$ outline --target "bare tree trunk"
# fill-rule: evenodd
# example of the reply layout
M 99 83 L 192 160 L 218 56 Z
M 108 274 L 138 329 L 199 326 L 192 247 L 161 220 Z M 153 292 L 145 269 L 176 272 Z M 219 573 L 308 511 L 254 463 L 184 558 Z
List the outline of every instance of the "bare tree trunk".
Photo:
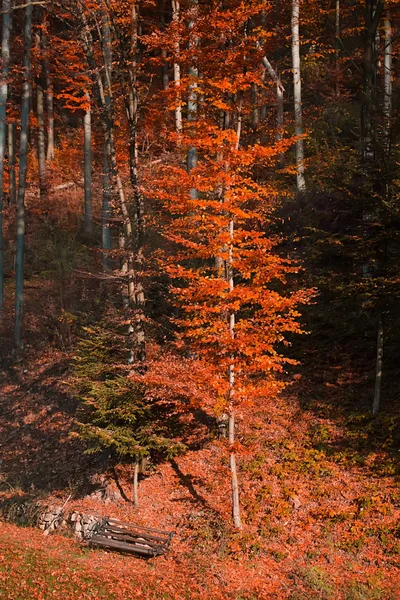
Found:
M 102 264 L 105 269 L 110 269 L 109 252 L 111 249 L 110 208 L 112 184 L 111 169 L 106 141 L 104 142 L 103 163 L 103 186 L 102 209 Z
M 262 64 L 276 85 L 277 109 L 277 123 L 276 138 L 278 142 L 283 140 L 283 136 L 284 132 L 283 128 L 284 124 L 284 96 L 285 90 L 282 84 L 281 79 L 278 73 L 272 66 L 268 59 L 264 56 L 262 60 Z M 280 163 L 282 167 L 284 163 L 284 156 L 283 153 L 280 157 Z
M 390 158 L 390 137 L 392 109 L 392 29 L 389 11 L 385 17 L 384 26 L 385 33 L 384 42 L 384 87 L 383 110 L 384 114 L 383 135 L 383 146 L 386 158 Z M 378 311 L 377 342 L 377 351 L 376 366 L 375 385 L 373 405 L 373 414 L 377 415 L 380 409 L 383 366 L 384 342 L 384 328 L 382 312 Z M 390 192 L 388 183 L 386 181 L 385 190 L 385 200 L 389 201 Z
M 175 44 L 175 59 L 173 67 L 174 77 L 174 82 L 175 84 L 177 97 L 176 98 L 175 119 L 176 131 L 178 134 L 182 133 L 182 105 L 180 85 L 181 81 L 181 76 L 179 60 L 180 50 L 180 45 L 178 40 Z M 179 24 L 180 16 L 180 2 L 177 0 L 172 0 L 173 21 L 177 25 Z
M 11 206 L 16 204 L 16 181 L 15 158 L 15 123 L 9 121 L 8 126 L 8 148 L 9 170 L 9 198 Z
M 0 313 L 2 312 L 4 304 L 4 250 L 3 227 L 4 186 L 4 172 L 5 156 L 6 140 L 7 122 L 6 118 L 8 93 L 8 83 L 10 56 L 11 7 L 11 0 L 3 0 L 2 5 L 2 50 L 1 48 L 2 62 L 0 92 Z
M 384 333 L 382 313 L 379 311 L 378 320 L 377 343 L 376 373 L 375 382 L 374 398 L 373 405 L 373 415 L 377 415 L 379 411 L 380 407 L 381 390 L 382 380 L 383 359 L 384 345 Z
M 234 526 L 238 529 L 242 528 L 240 509 L 239 487 L 238 483 L 236 457 L 234 449 L 235 439 L 235 413 L 234 409 L 235 391 L 235 371 L 234 356 L 232 356 L 232 361 L 229 367 L 229 419 L 228 424 L 230 452 L 230 461 L 232 496 L 232 507 Z M 233 218 L 229 225 L 229 234 L 230 238 L 229 253 L 226 268 L 227 277 L 230 294 L 234 291 L 235 287 L 233 267 L 234 224 Z M 241 99 L 238 116 L 236 149 L 239 149 L 242 127 L 242 99 Z M 233 311 L 229 316 L 229 328 L 231 339 L 235 338 L 236 315 Z
M 45 133 L 44 112 L 44 96 L 43 89 L 40 82 L 38 82 L 36 88 L 38 135 L 37 141 L 38 145 L 38 155 L 39 177 L 39 184 L 40 194 L 42 201 L 47 195 L 47 184 L 46 161 Z
M 340 50 L 340 0 L 336 0 L 335 9 L 335 94 L 337 98 L 339 95 L 339 72 L 340 64 L 339 66 Z
M 134 495 L 134 506 L 137 507 L 139 506 L 138 489 L 138 479 L 140 467 L 140 465 L 139 461 L 136 461 L 134 467 L 133 487 Z
M 300 193 L 305 192 L 306 186 L 304 174 L 305 170 L 304 163 L 304 148 L 302 136 L 303 135 L 302 116 L 301 81 L 300 50 L 299 25 L 299 0 L 292 0 L 292 16 L 291 20 L 292 34 L 292 50 L 293 72 L 294 94 L 295 131 L 296 138 L 296 159 L 297 181 L 297 189 Z
M 53 85 L 49 67 L 48 50 L 48 41 L 46 31 L 43 36 L 43 42 L 46 55 L 43 61 L 43 71 L 45 84 L 47 116 L 48 120 L 47 125 L 47 161 L 51 162 L 54 161 L 55 155 L 55 142 L 54 119 L 54 98 Z
M 87 105 L 84 117 L 84 207 L 85 231 L 89 236 L 93 236 L 93 220 L 92 197 L 92 136 L 91 113 L 91 101 L 89 93 L 86 93 Z
M 21 109 L 21 128 L 19 160 L 19 182 L 17 198 L 17 213 L 16 217 L 17 223 L 16 264 L 15 307 L 15 317 L 14 338 L 16 350 L 23 349 L 23 311 L 24 289 L 24 260 L 26 220 L 25 213 L 25 198 L 28 162 L 28 146 L 29 118 L 31 102 L 31 69 L 32 33 L 32 15 L 33 11 L 32 0 L 28 0 L 26 4 L 25 13 L 24 38 L 24 79 Z
M 389 11 L 385 18 L 385 25 L 384 23 L 385 31 L 384 64 L 384 143 L 386 156 L 389 156 L 390 152 L 390 136 L 391 126 L 392 104 L 392 91 L 393 87 L 392 82 L 392 26 Z
M 258 104 L 258 87 L 256 83 L 252 83 L 251 90 L 252 113 L 252 127 L 254 131 L 256 131 L 259 125 L 260 121 L 260 112 Z
M 187 116 L 189 124 L 197 121 L 198 113 L 198 95 L 196 90 L 198 85 L 198 68 L 193 64 L 191 64 L 189 70 L 189 79 L 190 77 L 188 100 L 188 112 Z M 198 0 L 192 0 L 191 5 L 192 12 L 191 19 L 188 25 L 189 31 L 189 49 L 194 50 L 198 44 L 198 40 L 193 38 L 191 33 L 195 25 L 195 19 L 197 18 Z M 198 161 L 197 149 L 195 145 L 189 147 L 187 158 L 187 170 L 189 174 L 197 167 Z M 196 199 L 198 196 L 198 191 L 195 187 L 190 190 L 190 195 L 192 199 Z
M 163 48 L 162 51 L 163 62 L 161 68 L 161 75 L 162 85 L 164 90 L 168 89 L 169 83 L 169 72 L 167 60 L 167 52 L 165 48 Z M 165 4 L 165 0 L 161 0 L 160 5 L 160 13 L 161 31 L 165 31 L 165 12 L 166 8 Z

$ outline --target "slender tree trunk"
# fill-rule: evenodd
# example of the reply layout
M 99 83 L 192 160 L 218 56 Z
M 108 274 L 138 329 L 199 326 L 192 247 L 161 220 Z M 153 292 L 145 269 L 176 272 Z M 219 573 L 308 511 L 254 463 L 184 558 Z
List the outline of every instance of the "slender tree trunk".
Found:
M 45 54 L 43 62 L 43 72 L 46 94 L 47 124 L 47 161 L 51 162 L 54 161 L 55 155 L 55 141 L 54 118 L 54 99 L 53 84 L 50 71 L 48 53 L 48 38 L 46 30 L 43 35 L 43 43 Z
M 383 146 L 386 159 L 390 158 L 390 135 L 392 107 L 392 30 L 390 16 L 388 12 L 385 18 L 384 27 L 385 32 L 384 41 L 384 87 L 383 110 L 384 114 L 383 137 Z M 384 342 L 384 328 L 382 312 L 378 311 L 377 342 L 377 351 L 376 366 L 375 385 L 373 405 L 373 415 L 379 414 L 380 406 L 383 366 Z M 386 181 L 385 190 L 385 199 L 388 203 L 390 194 L 388 183 Z
M 241 529 L 242 525 L 240 513 L 240 505 L 236 458 L 234 449 L 235 439 L 235 415 L 234 408 L 235 386 L 235 370 L 234 361 L 233 359 L 229 369 L 229 388 L 230 386 L 229 417 L 228 427 L 229 433 L 230 457 L 231 483 L 232 489 L 232 507 L 234 524 L 237 529 Z M 234 291 L 233 256 L 234 222 L 231 220 L 229 229 L 231 241 L 229 251 L 229 257 L 227 267 L 227 273 L 230 293 Z M 231 338 L 234 339 L 235 335 L 235 314 L 231 313 L 229 317 L 229 327 Z
M 9 121 L 8 126 L 8 149 L 9 171 L 9 200 L 11 205 L 16 205 L 16 181 L 15 158 L 15 123 Z
M 112 183 L 111 170 L 106 140 L 104 143 L 103 162 L 103 186 L 102 209 L 102 262 L 104 269 L 110 269 L 109 252 L 111 249 L 110 208 Z
M 176 89 L 176 96 L 175 121 L 176 131 L 178 135 L 182 132 L 182 105 L 180 85 L 181 81 L 181 76 L 179 60 L 180 50 L 180 45 L 178 40 L 175 44 L 175 59 L 173 67 L 174 77 L 174 81 Z M 173 21 L 177 25 L 179 24 L 180 16 L 180 2 L 177 0 L 172 0 Z
M 340 52 L 340 0 L 336 0 L 335 9 L 335 94 L 338 99 L 339 93 L 339 70 L 340 64 L 339 66 Z
M 38 133 L 37 144 L 38 142 L 38 155 L 39 177 L 39 182 L 40 194 L 42 201 L 47 195 L 47 184 L 46 161 L 45 131 L 44 112 L 44 91 L 39 81 L 36 88 L 37 111 Z
M 93 234 L 93 221 L 92 198 L 92 135 L 91 112 L 91 100 L 88 92 L 87 94 L 86 92 L 87 106 L 84 117 L 84 207 L 85 231 L 87 235 L 92 236 Z
M 390 137 L 391 125 L 392 103 L 392 87 L 393 89 L 392 80 L 392 26 L 389 11 L 385 18 L 385 32 L 384 65 L 384 144 L 386 157 L 388 157 L 390 153 Z
M 236 457 L 234 448 L 235 440 L 235 413 L 234 409 L 235 391 L 235 369 L 234 356 L 232 356 L 232 361 L 229 367 L 229 415 L 228 428 L 229 434 L 230 456 L 231 483 L 232 491 L 232 509 L 234 525 L 237 529 L 241 529 L 242 525 L 240 511 L 239 487 L 238 483 Z M 229 253 L 226 268 L 227 279 L 230 293 L 233 293 L 235 288 L 233 262 L 234 231 L 235 231 L 233 218 L 229 225 L 229 234 L 230 238 L 229 249 Z M 236 151 L 239 148 L 242 128 L 242 98 L 240 102 L 236 134 L 237 132 Z M 236 316 L 233 311 L 229 316 L 229 330 L 231 339 L 234 340 L 235 336 Z
M 4 303 L 4 256 L 3 221 L 4 191 L 4 170 L 6 141 L 7 121 L 6 117 L 7 109 L 9 68 L 10 58 L 10 41 L 11 19 L 11 0 L 3 0 L 2 5 L 2 49 L 1 47 L 2 62 L 0 92 L 0 313 L 2 312 Z
M 163 47 L 162 52 L 163 62 L 161 68 L 161 75 L 162 85 L 164 90 L 168 89 L 169 83 L 169 72 L 167 58 L 168 58 L 166 49 Z M 165 12 L 166 8 L 165 4 L 165 0 L 161 0 L 160 5 L 160 13 L 161 31 L 165 31 Z
M 17 223 L 16 264 L 15 305 L 15 325 L 14 332 L 16 349 L 19 350 L 23 348 L 23 311 L 24 289 L 24 260 L 26 217 L 25 216 L 25 198 L 28 162 L 28 146 L 29 118 L 31 102 L 31 69 L 32 33 L 32 15 L 33 11 L 32 0 L 28 0 L 26 4 L 25 13 L 24 38 L 24 79 L 21 109 L 21 128 L 19 162 L 19 181 L 17 199 L 17 213 L 16 217 Z
M 108 158 L 110 162 L 112 175 L 118 193 L 123 221 L 123 225 L 119 237 L 119 246 L 123 256 L 122 272 L 127 282 L 123 289 L 123 303 L 126 314 L 126 319 L 128 323 L 128 355 L 127 360 L 128 364 L 134 364 L 137 358 L 138 346 L 136 331 L 136 315 L 132 316 L 137 300 L 137 290 L 135 285 L 134 236 L 133 225 L 121 177 L 119 172 L 114 139 L 113 104 L 112 79 L 112 44 L 110 14 L 105 9 L 102 20 L 102 28 L 105 80 L 102 94 L 102 103 L 105 113 L 105 135 Z M 128 101 L 127 115 L 131 130 L 132 124 L 130 118 L 131 103 Z M 132 156 L 132 141 L 130 138 L 129 142 L 131 158 Z M 136 13 L 136 6 L 132 9 Z
M 262 64 L 276 85 L 277 109 L 277 121 L 276 138 L 278 142 L 283 140 L 284 130 L 283 131 L 284 121 L 284 96 L 285 90 L 282 84 L 281 79 L 278 72 L 273 68 L 269 60 L 264 56 L 262 60 Z M 284 163 L 284 156 L 283 153 L 280 157 L 280 163 L 282 167 Z M 263 114 L 263 120 L 266 118 Z
M 130 163 L 130 179 L 133 192 L 135 208 L 135 224 L 136 234 L 135 243 L 130 260 L 130 269 L 133 273 L 130 283 L 133 299 L 134 318 L 133 322 L 135 339 L 133 361 L 139 369 L 144 369 L 146 357 L 145 330 L 145 316 L 144 312 L 145 296 L 141 272 L 144 267 L 145 223 L 145 215 L 144 198 L 139 183 L 137 135 L 139 100 L 137 85 L 137 78 L 139 19 L 138 6 L 134 6 L 132 13 L 132 35 L 130 65 L 132 65 L 129 71 L 129 104 L 128 108 Z
M 293 72 L 294 94 L 295 133 L 297 138 L 296 143 L 296 159 L 297 181 L 297 189 L 300 193 L 305 192 L 306 186 L 304 174 L 305 170 L 304 163 L 304 148 L 302 136 L 303 135 L 302 116 L 301 81 L 300 50 L 299 25 L 299 0 L 292 0 L 292 16 L 291 20 L 292 34 L 292 50 Z
M 134 467 L 133 487 L 134 495 L 134 506 L 137 507 L 139 506 L 138 487 L 138 479 L 140 467 L 140 465 L 139 461 L 136 461 Z
M 252 83 L 251 90 L 252 113 L 252 127 L 255 132 L 259 126 L 260 120 L 260 110 L 258 105 L 259 97 L 258 91 L 258 87 L 256 83 Z
M 193 123 L 197 121 L 198 113 L 198 96 L 197 92 L 198 80 L 198 68 L 192 63 L 189 69 L 189 79 L 190 77 L 188 100 L 188 113 L 187 117 L 189 123 Z M 189 30 L 189 49 L 194 50 L 198 44 L 198 39 L 193 39 L 192 32 L 195 25 L 195 20 L 197 16 L 198 0 L 192 0 L 191 4 L 192 14 L 191 19 L 188 26 Z M 189 147 L 187 158 L 187 170 L 189 174 L 197 167 L 198 161 L 197 149 L 195 145 Z M 198 196 L 198 192 L 197 188 L 192 188 L 190 191 L 190 195 L 192 199 L 196 199 Z
M 378 317 L 377 340 L 377 347 L 376 370 L 375 385 L 373 407 L 373 415 L 377 415 L 379 411 L 380 407 L 381 390 L 382 380 L 383 361 L 384 343 L 384 333 L 382 313 L 379 311 Z

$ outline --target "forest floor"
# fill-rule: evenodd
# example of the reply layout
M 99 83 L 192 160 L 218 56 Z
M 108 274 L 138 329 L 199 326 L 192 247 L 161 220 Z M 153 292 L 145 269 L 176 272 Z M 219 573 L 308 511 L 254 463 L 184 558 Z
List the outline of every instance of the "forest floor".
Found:
M 400 599 L 400 489 L 398 485 L 398 418 L 388 411 L 376 420 L 367 413 L 351 411 L 352 395 L 362 385 L 352 370 L 329 368 L 329 378 L 321 361 L 315 369 L 302 368 L 294 384 L 281 397 L 247 409 L 253 413 L 250 421 L 243 412 L 237 416 L 240 435 L 239 462 L 244 528 L 239 534 L 230 525 L 229 475 L 226 448 L 204 427 L 203 435 L 184 456 L 154 467 L 140 482 L 140 508 L 132 506 L 131 465 L 117 465 L 114 469 L 95 456 L 84 455 L 82 443 L 71 435 L 76 404 L 67 387 L 70 356 L 55 350 L 32 354 L 23 366 L 9 363 L 1 372 L 0 403 L 0 500 L 25 497 L 39 498 L 53 505 L 62 505 L 71 493 L 69 509 L 97 515 L 109 515 L 176 532 L 169 554 L 149 561 L 90 549 L 58 532 L 47 538 L 38 530 L 1 522 L 0 549 L 0 596 L 2 600 L 65 599 L 126 599 L 140 598 L 191 599 L 390 600 Z M 114 494 L 105 502 L 92 493 L 101 474 Z

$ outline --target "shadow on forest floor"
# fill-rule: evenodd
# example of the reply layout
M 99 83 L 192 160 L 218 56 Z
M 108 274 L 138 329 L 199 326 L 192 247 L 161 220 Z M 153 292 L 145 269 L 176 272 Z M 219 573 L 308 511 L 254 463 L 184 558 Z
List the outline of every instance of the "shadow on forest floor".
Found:
M 361 352 L 358 358 L 353 347 L 346 348 L 329 346 L 325 354 L 316 346 L 309 344 L 304 355 L 300 369 L 301 377 L 289 388 L 290 394 L 298 399 L 301 412 L 309 412 L 317 419 L 313 422 L 308 433 L 311 445 L 316 449 L 324 452 L 329 459 L 351 466 L 365 466 L 372 469 L 375 475 L 392 475 L 399 472 L 398 461 L 398 454 L 400 447 L 400 391 L 398 367 L 388 361 L 382 391 L 381 411 L 374 417 L 371 410 L 374 390 L 374 371 L 367 366 L 374 366 L 373 359 L 368 363 L 368 358 Z
M 59 384 L 69 367 L 68 359 L 63 359 L 35 374 L 22 372 L 10 374 L 2 388 L 0 399 L 1 462 L 0 475 L 2 482 L 12 489 L 19 489 L 25 492 L 53 492 L 70 489 L 79 497 L 89 494 L 94 489 L 90 478 L 104 468 L 104 457 L 84 455 L 85 446 L 81 441 L 69 436 L 74 427 L 74 416 L 78 402 L 66 391 L 62 391 Z

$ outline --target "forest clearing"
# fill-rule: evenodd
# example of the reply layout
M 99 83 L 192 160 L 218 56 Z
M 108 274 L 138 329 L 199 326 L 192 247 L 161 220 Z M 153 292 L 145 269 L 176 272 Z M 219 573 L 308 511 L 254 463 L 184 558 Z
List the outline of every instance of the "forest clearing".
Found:
M 65 599 L 400 600 L 400 457 L 399 166 L 399 2 L 393 0 L 46 0 L 1 0 L 0 144 L 0 598 L 6 600 Z

